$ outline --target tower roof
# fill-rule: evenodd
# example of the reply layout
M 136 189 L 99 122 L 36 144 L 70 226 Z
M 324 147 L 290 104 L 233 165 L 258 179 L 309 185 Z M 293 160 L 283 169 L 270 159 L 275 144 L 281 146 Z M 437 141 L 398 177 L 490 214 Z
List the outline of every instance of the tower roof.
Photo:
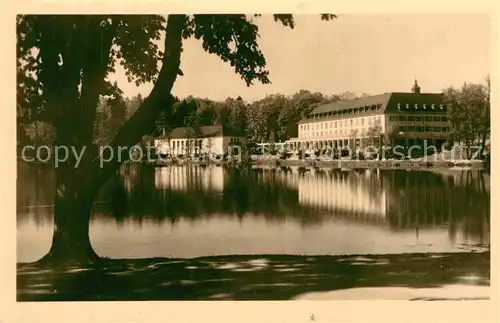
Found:
M 412 88 L 412 92 L 415 93 L 420 93 L 421 89 L 419 85 L 418 84 L 417 80 L 415 78 L 414 84 Z

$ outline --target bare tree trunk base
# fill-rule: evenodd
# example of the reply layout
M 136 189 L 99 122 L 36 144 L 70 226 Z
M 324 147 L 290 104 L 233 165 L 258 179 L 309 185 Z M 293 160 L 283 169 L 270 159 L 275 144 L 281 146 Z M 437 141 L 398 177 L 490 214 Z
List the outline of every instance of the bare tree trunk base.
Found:
M 98 263 L 103 259 L 98 256 L 92 248 L 84 253 L 69 253 L 51 250 L 43 257 L 34 264 L 44 267 L 56 268 L 63 267 L 87 267 Z

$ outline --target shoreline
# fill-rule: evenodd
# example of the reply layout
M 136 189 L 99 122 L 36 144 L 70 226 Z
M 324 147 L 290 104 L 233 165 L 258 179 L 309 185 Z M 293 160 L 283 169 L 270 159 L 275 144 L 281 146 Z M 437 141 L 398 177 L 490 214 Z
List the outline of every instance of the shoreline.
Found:
M 449 170 L 488 170 L 488 168 L 483 160 L 434 161 L 430 162 L 413 160 L 391 160 L 387 161 L 375 160 L 330 160 L 326 161 L 318 160 L 280 159 L 270 159 L 259 158 L 251 161 L 246 165 L 257 167 L 261 166 L 274 168 L 285 167 L 295 167 L 333 169 L 400 169 L 423 170 L 433 169 L 434 170 L 444 169 Z M 171 162 L 161 163 L 157 160 L 145 161 L 124 161 L 122 165 L 133 164 L 141 164 L 150 165 L 156 167 L 183 166 L 193 165 L 206 167 L 207 166 L 228 166 L 238 168 L 241 163 L 229 161 L 191 161 Z M 52 161 L 43 162 L 39 161 L 26 162 L 18 159 L 17 163 L 24 163 L 34 165 L 54 166 Z
M 48 268 L 35 263 L 17 264 L 17 301 L 114 301 L 153 300 L 291 300 L 304 298 L 331 297 L 324 293 L 340 293 L 340 299 L 356 289 L 376 288 L 380 290 L 378 297 L 391 300 L 390 288 L 402 288 L 425 291 L 419 298 L 436 298 L 446 285 L 458 285 L 482 288 L 482 298 L 489 297 L 490 275 L 490 251 L 481 252 L 388 254 L 380 255 L 342 255 L 338 256 L 314 255 L 305 256 L 283 255 L 235 255 L 188 258 L 105 259 L 99 263 L 85 267 Z M 471 298 L 467 295 L 455 294 L 454 298 Z M 413 294 L 410 298 L 418 298 Z
M 332 169 L 406 169 L 419 170 L 436 169 L 459 170 L 487 170 L 483 161 L 479 160 L 465 161 L 445 161 L 429 162 L 423 161 L 401 160 L 384 161 L 376 160 L 335 160 L 323 161 L 280 159 L 257 159 L 252 161 L 248 164 L 255 167 L 259 166 L 276 168 L 283 167 L 325 168 Z M 161 163 L 155 162 L 143 162 L 156 167 L 166 167 L 174 165 L 198 165 L 207 166 L 211 165 L 220 166 L 229 166 L 238 167 L 239 163 L 225 161 L 221 162 L 186 161 L 179 163 L 174 162 L 166 163 Z

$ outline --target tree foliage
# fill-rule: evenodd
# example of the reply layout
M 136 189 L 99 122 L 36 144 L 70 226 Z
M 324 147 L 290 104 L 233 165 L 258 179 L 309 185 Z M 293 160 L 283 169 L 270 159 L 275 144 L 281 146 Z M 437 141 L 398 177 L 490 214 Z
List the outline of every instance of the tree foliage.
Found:
M 448 114 L 452 130 L 449 138 L 454 142 L 462 143 L 466 146 L 468 158 L 471 158 L 472 154 L 471 148 L 476 142 L 480 142 L 481 146 L 481 153 L 484 148 L 485 143 L 490 132 L 490 86 L 488 77 L 485 84 L 469 84 L 465 83 L 461 88 L 455 88 L 451 87 L 444 90 L 444 102 L 449 105 Z
M 128 80 L 138 85 L 148 82 L 157 83 L 166 50 L 171 46 L 173 50 L 183 51 L 181 45 L 176 48 L 165 39 L 165 50 L 159 49 L 158 42 L 166 32 L 167 18 L 157 15 L 59 15 L 55 16 L 41 15 L 19 15 L 17 19 L 18 34 L 17 61 L 18 82 L 17 86 L 18 108 L 28 110 L 28 120 L 42 120 L 50 123 L 58 129 L 67 131 L 73 139 L 88 143 L 94 139 L 94 123 L 100 123 L 97 105 L 102 105 L 102 97 L 108 97 L 108 106 L 123 107 L 122 91 L 117 85 L 110 82 L 108 76 L 114 72 L 117 64 L 123 66 Z M 228 62 L 249 86 L 256 80 L 265 83 L 269 83 L 269 72 L 265 69 L 266 60 L 258 45 L 259 29 L 253 18 L 247 15 L 213 15 L 201 14 L 189 16 L 179 15 L 169 17 L 168 23 L 179 27 L 175 29 L 184 39 L 194 37 L 201 40 L 203 48 L 208 52 L 219 56 L 223 61 Z M 275 14 L 274 20 L 290 28 L 296 27 L 291 14 Z M 206 117 L 202 124 L 207 124 L 214 115 L 214 107 L 206 105 L 198 112 Z M 166 111 L 162 116 L 176 125 L 186 122 L 176 119 L 175 112 Z M 330 14 L 322 14 L 320 19 L 329 20 L 336 17 Z M 192 104 L 184 102 L 182 108 L 194 108 Z M 241 111 L 229 116 L 236 121 Z M 245 125 L 241 124 L 236 128 L 243 129 Z M 226 117 L 223 112 L 219 116 Z

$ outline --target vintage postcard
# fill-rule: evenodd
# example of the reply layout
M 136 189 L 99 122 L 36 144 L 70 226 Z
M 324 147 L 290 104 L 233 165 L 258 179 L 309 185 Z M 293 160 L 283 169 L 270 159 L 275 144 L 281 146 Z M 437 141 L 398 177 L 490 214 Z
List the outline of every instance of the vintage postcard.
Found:
M 4 165 L 14 187 L 9 187 L 12 212 L 3 212 L 13 220 L 2 227 L 13 237 L 3 245 L 11 254 L 2 265 L 9 273 L 12 290 L 7 288 L 0 322 L 49 321 L 232 321 L 321 322 L 385 319 L 410 320 L 456 319 L 489 320 L 495 293 L 491 255 L 495 210 L 492 154 L 494 105 L 498 105 L 498 7 L 492 1 L 455 7 L 450 3 L 420 5 L 361 4 L 309 3 L 243 5 L 222 3 L 198 7 L 157 2 L 118 6 L 40 4 L 12 11 L 5 23 L 16 54 L 9 56 L 6 65 L 12 71 L 15 58 L 15 109 L 5 129 L 11 129 L 9 148 L 16 140 L 16 162 Z M 432 315 L 425 306 L 444 313 Z

